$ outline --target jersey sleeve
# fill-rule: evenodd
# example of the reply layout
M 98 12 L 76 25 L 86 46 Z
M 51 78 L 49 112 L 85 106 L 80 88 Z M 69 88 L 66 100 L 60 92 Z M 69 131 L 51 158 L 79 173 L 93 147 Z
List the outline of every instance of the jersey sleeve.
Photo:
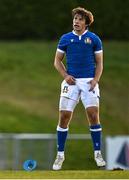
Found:
M 103 51 L 102 42 L 98 36 L 96 36 L 94 40 L 95 40 L 94 53 L 99 53 Z
M 65 36 L 63 35 L 60 39 L 57 47 L 57 51 L 64 53 L 66 52 L 67 46 L 67 40 Z

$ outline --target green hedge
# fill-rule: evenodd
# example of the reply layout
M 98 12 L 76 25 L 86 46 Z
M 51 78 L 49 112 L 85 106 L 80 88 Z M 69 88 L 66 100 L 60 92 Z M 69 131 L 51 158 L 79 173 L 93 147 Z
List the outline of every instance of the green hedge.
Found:
M 128 9 L 129 5 L 129 0 L 107 0 L 109 1 L 101 0 L 97 1 L 93 0 L 59 0 L 61 1 L 53 0 L 0 0 L 0 39 L 27 39 L 25 38 L 51 39 L 49 40 L 55 39 L 63 33 L 71 30 L 72 26 L 71 11 L 73 7 L 79 6 L 83 6 L 93 12 L 95 20 L 94 24 L 90 29 L 96 32 L 104 38 L 109 39 L 118 39 L 125 40 L 129 39 L 129 25 L 128 21 L 129 17 L 129 13 Z

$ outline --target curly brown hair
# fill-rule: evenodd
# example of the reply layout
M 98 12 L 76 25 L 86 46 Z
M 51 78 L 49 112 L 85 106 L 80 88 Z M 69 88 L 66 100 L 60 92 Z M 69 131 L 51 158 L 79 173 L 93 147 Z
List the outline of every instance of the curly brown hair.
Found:
M 75 15 L 78 14 L 82 16 L 84 19 L 85 17 L 86 25 L 90 26 L 94 21 L 94 19 L 93 14 L 89 11 L 81 7 L 76 7 L 78 8 L 74 8 L 72 11 L 72 17 L 74 18 Z

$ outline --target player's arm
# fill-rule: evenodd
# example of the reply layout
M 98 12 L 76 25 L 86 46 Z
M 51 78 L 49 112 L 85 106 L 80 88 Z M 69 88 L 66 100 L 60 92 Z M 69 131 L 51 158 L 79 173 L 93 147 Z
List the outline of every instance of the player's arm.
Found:
M 64 57 L 64 53 L 61 52 L 57 50 L 56 53 L 54 63 L 54 65 L 57 70 L 66 81 L 67 83 L 71 85 L 75 84 L 75 80 L 73 76 L 67 74 L 66 68 L 65 67 L 62 61 Z
M 95 54 L 96 66 L 95 74 L 94 81 L 95 79 L 98 83 L 102 74 L 103 68 L 103 51 L 100 52 Z
M 67 75 L 66 69 L 63 63 L 62 62 L 62 61 L 64 57 L 64 53 L 62 53 L 58 51 L 56 51 L 55 60 L 54 61 L 54 65 L 57 70 L 62 76 L 64 78 L 64 80 Z
M 96 66 L 95 75 L 94 79 L 90 81 L 91 86 L 89 91 L 92 91 L 96 85 L 99 81 L 102 74 L 103 68 L 103 52 L 102 51 L 98 53 L 95 53 Z

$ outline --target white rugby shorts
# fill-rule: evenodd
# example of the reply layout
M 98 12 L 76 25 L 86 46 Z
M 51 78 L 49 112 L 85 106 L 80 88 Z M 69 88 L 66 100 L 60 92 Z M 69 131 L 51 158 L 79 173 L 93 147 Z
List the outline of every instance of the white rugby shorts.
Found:
M 60 97 L 59 108 L 60 112 L 62 110 L 73 111 L 76 105 L 79 102 L 80 98 L 82 102 L 85 108 L 85 109 L 89 107 L 95 106 L 99 106 L 99 99 L 100 97 L 99 86 L 97 83 L 93 91 L 89 91 L 90 87 L 90 84 L 88 82 L 94 78 L 77 78 L 76 80 L 76 84 L 74 85 L 69 85 L 64 79 L 61 85 L 61 92 Z

